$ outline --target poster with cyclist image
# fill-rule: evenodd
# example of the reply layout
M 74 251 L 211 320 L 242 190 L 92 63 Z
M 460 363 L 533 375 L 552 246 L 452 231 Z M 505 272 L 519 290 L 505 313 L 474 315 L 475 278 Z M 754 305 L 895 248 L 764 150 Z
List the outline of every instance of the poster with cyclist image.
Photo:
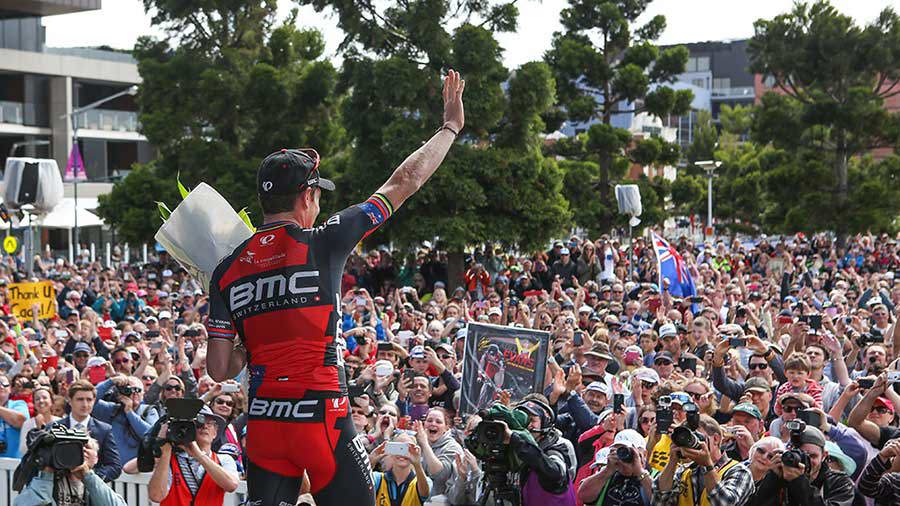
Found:
M 549 341 L 550 336 L 548 332 L 521 328 L 475 323 L 469 323 L 467 329 L 464 356 L 460 412 L 464 417 L 491 406 L 498 399 L 502 391 L 509 391 L 511 400 L 515 403 L 531 392 L 542 392 L 548 357 Z

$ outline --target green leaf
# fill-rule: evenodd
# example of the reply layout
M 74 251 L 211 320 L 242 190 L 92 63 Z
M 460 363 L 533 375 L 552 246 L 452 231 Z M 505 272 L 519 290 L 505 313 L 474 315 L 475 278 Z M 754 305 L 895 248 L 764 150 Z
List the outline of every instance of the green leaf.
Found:
M 242 219 L 249 229 L 253 232 L 256 230 L 251 221 L 247 212 L 246 207 L 242 209 L 241 209 L 238 214 L 241 219 Z
M 171 216 L 171 212 L 165 203 L 157 201 L 158 211 L 159 209 L 160 216 L 164 223 Z
M 180 181 L 180 172 L 176 174 L 176 179 L 179 191 L 183 199 L 187 197 L 189 193 L 189 192 Z

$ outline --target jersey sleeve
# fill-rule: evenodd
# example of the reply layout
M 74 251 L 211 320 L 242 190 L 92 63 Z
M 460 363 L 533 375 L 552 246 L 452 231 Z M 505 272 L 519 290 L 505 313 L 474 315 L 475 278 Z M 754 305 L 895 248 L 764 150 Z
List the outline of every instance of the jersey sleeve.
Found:
M 329 248 L 335 255 L 345 256 L 363 239 L 376 230 L 394 213 L 394 206 L 387 197 L 379 193 L 375 193 L 370 198 L 363 202 L 349 207 L 330 217 L 319 232 L 322 240 L 326 241 Z
M 218 277 L 214 274 L 210 283 L 209 310 L 209 316 L 206 323 L 207 333 L 210 339 L 225 339 L 233 342 L 236 335 L 236 331 L 232 322 L 231 315 L 217 282 Z

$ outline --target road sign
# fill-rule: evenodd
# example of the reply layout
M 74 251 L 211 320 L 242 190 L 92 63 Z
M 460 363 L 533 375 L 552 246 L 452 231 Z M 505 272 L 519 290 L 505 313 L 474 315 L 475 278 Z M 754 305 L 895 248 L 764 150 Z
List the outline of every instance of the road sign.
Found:
M 3 248 L 7 253 L 12 254 L 16 252 L 18 248 L 18 240 L 13 236 L 7 236 L 3 242 Z

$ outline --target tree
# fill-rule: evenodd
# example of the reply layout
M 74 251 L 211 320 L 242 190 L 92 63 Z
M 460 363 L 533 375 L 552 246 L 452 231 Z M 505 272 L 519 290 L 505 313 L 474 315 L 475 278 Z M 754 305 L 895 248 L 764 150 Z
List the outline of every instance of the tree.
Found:
M 607 230 L 618 220 L 612 188 L 614 182 L 623 176 L 630 165 L 629 159 L 637 158 L 645 164 L 660 163 L 674 151 L 677 159 L 677 148 L 661 147 L 659 139 L 632 141 L 630 131 L 612 127 L 612 120 L 615 115 L 645 112 L 660 117 L 683 114 L 689 109 L 693 96 L 689 90 L 676 91 L 664 84 L 674 82 L 675 76 L 684 71 L 689 52 L 682 46 L 661 50 L 653 44 L 665 28 L 665 18 L 657 15 L 643 26 L 633 29 L 633 25 L 649 4 L 649 0 L 569 0 L 569 6 L 561 11 L 561 21 L 564 31 L 555 33 L 552 48 L 544 57 L 554 70 L 558 96 L 569 120 L 583 122 L 597 122 L 587 131 L 585 140 L 561 147 L 568 149 L 567 155 L 579 160 L 592 160 L 599 165 L 598 179 L 590 182 L 599 194 L 597 211 L 600 229 Z M 656 159 L 646 156 L 657 152 L 662 158 Z
M 524 250 L 541 248 L 570 224 L 568 204 L 562 196 L 563 174 L 554 160 L 542 156 L 539 133 L 544 131 L 543 115 L 555 102 L 555 83 L 548 67 L 542 62 L 529 62 L 511 72 L 502 65 L 502 50 L 492 33 L 514 29 L 517 12 L 513 3 L 431 1 L 426 3 L 402 2 L 377 12 L 370 2 L 334 2 L 304 1 L 319 10 L 333 9 L 346 36 L 341 46 L 345 61 L 340 83 L 349 93 L 342 110 L 343 123 L 352 146 L 344 172 L 337 182 L 340 191 L 358 200 L 366 197 L 441 124 L 440 75 L 450 67 L 460 72 L 465 79 L 466 126 L 458 141 L 432 179 L 369 240 L 407 246 L 434 239 L 450 253 L 450 285 L 460 282 L 464 247 L 489 241 L 518 246 Z M 445 27 L 459 25 L 451 32 Z
M 693 166 L 694 162 L 705 160 L 711 160 L 717 147 L 719 136 L 718 131 L 714 123 L 710 112 L 705 110 L 699 110 L 697 113 L 697 119 L 693 134 L 693 141 L 686 151 L 685 156 L 688 162 L 689 166 Z
M 886 112 L 884 100 L 900 93 L 900 17 L 890 8 L 885 8 L 875 21 L 864 27 L 857 27 L 851 18 L 841 14 L 825 0 L 811 4 L 797 3 L 792 11 L 769 20 L 757 20 L 750 46 L 751 70 L 774 80 L 774 89 L 763 96 L 753 122 L 752 138 L 759 143 L 769 143 L 791 154 L 790 162 L 775 168 L 766 175 L 766 186 L 773 195 L 791 196 L 785 201 L 773 201 L 766 219 L 784 231 L 835 230 L 841 242 L 848 233 L 867 229 L 852 212 L 866 202 L 854 202 L 861 190 L 854 186 L 868 182 L 868 177 L 883 178 L 891 171 L 878 169 L 886 164 L 859 160 L 873 149 L 884 146 L 896 150 L 898 115 Z M 900 212 L 900 194 L 891 194 L 886 211 L 891 218 Z M 881 181 L 890 189 L 891 181 Z
M 320 33 L 296 29 L 296 10 L 279 27 L 274 24 L 276 5 L 274 0 L 253 3 L 210 0 L 186 3 L 174 0 L 144 0 L 145 8 L 154 14 L 153 22 L 167 31 L 165 40 L 141 37 L 133 50 L 142 78 L 138 98 L 142 134 L 159 150 L 159 159 L 136 170 L 115 186 L 111 194 L 100 198 L 99 214 L 115 227 L 122 236 L 133 242 L 151 242 L 160 222 L 155 201 L 164 200 L 171 206 L 178 202 L 176 175 L 189 187 L 203 180 L 216 188 L 237 209 L 247 206 L 258 221 L 260 215 L 255 193 L 256 168 L 263 157 L 281 147 L 314 146 L 323 158 L 323 173 L 342 160 L 331 160 L 343 146 L 344 133 L 339 121 L 338 71 L 322 55 L 325 43 Z

